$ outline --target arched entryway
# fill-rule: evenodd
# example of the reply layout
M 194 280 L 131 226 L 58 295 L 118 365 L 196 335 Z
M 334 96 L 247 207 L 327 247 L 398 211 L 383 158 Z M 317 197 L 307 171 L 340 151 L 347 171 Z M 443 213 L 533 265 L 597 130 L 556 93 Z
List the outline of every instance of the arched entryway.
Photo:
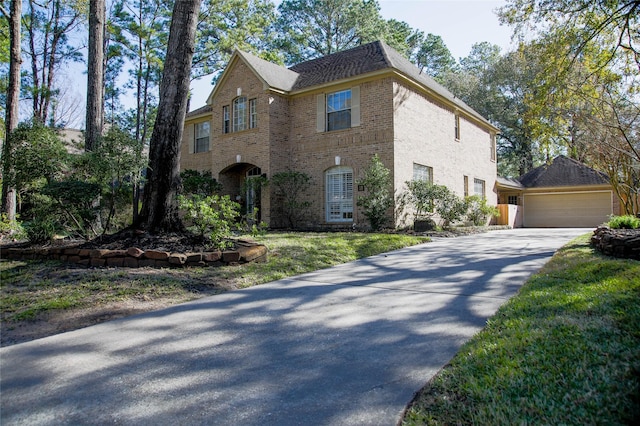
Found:
M 262 213 L 261 209 L 262 201 L 262 193 L 261 189 L 265 178 L 260 167 L 250 163 L 238 163 L 225 168 L 219 175 L 219 180 L 223 187 L 223 193 L 228 195 L 241 205 L 241 215 L 250 222 L 260 222 L 262 218 Z

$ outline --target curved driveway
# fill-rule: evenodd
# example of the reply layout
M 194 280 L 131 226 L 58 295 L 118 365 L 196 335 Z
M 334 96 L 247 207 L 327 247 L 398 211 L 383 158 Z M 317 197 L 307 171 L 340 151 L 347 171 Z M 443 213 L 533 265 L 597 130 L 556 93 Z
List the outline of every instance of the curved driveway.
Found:
M 0 423 L 4 425 L 120 424 L 153 425 L 395 425 L 414 394 L 453 357 L 463 343 L 482 328 L 489 317 L 519 289 L 528 276 L 540 268 L 560 246 L 589 229 L 517 229 L 435 241 L 327 269 L 242 290 L 234 291 L 161 310 L 0 349 Z

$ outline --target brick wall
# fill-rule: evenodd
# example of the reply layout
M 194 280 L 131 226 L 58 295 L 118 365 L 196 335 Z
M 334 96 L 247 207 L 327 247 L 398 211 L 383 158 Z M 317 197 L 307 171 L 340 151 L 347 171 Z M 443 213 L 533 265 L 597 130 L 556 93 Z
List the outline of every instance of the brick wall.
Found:
M 340 156 L 340 166 L 352 167 L 354 175 L 354 224 L 366 227 L 366 219 L 355 205 L 359 194 L 356 183 L 374 155 L 378 154 L 382 161 L 392 172 L 396 193 L 402 190 L 406 181 L 412 178 L 413 162 L 433 167 L 434 181 L 447 186 L 459 195 L 463 195 L 463 175 L 469 176 L 469 191 L 473 194 L 473 178 L 485 180 L 487 197 L 491 204 L 496 204 L 495 184 L 496 164 L 490 160 L 490 133 L 461 114 L 461 136 L 459 142 L 454 139 L 454 110 L 416 92 L 390 76 L 333 86 L 325 91 L 315 91 L 289 97 L 266 90 L 261 80 L 240 60 L 236 60 L 219 84 L 210 115 L 192 118 L 187 122 L 183 140 L 181 169 L 210 170 L 225 187 L 225 192 L 235 196 L 247 169 L 256 165 L 269 177 L 278 172 L 289 170 L 304 172 L 311 176 L 314 188 L 308 196 L 311 206 L 305 227 L 351 227 L 351 223 L 330 224 L 326 222 L 325 199 L 325 172 L 336 165 L 336 157 Z M 358 85 L 360 93 L 360 125 L 349 129 L 327 132 L 317 132 L 317 95 L 343 90 Z M 258 128 L 235 133 L 222 134 L 222 107 L 227 104 L 231 108 L 239 87 L 248 99 L 257 98 Z M 211 149 L 208 153 L 189 154 L 188 144 L 194 139 L 194 124 L 205 119 L 211 119 Z M 272 188 L 263 189 L 261 212 L 263 220 L 275 227 L 285 224 L 276 216 L 276 206 L 270 204 Z M 236 160 L 237 155 L 242 156 L 239 164 Z
M 455 112 L 453 108 L 424 95 L 418 93 L 397 80 L 394 84 L 395 150 L 394 165 L 394 186 L 401 191 L 406 187 L 405 182 L 412 179 L 414 162 L 432 168 L 434 183 L 446 186 L 460 196 L 464 196 L 464 175 L 468 176 L 468 185 L 469 195 L 473 195 L 474 178 L 485 180 L 486 196 L 489 204 L 493 205 L 497 204 L 497 193 L 495 189 L 496 172 L 496 162 L 491 160 L 491 135 L 488 130 L 480 127 L 470 118 L 460 111 L 460 138 L 456 141 L 454 128 L 455 124 Z

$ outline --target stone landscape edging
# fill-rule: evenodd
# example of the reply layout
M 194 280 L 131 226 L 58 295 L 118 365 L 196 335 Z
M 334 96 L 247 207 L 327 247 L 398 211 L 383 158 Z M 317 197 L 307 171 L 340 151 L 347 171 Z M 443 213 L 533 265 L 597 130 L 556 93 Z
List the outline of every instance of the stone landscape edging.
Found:
M 143 250 L 136 247 L 131 247 L 126 250 L 96 249 L 82 248 L 78 246 L 35 248 L 0 247 L 0 258 L 16 260 L 55 260 L 90 267 L 127 267 L 131 268 L 148 267 L 160 268 L 167 267 L 198 267 L 236 265 L 251 262 L 266 262 L 267 254 L 266 246 L 250 241 L 241 240 L 236 242 L 236 247 L 231 250 L 220 250 L 201 252 L 178 253 L 155 249 Z
M 635 230 L 621 229 L 612 229 L 607 226 L 600 226 L 595 230 L 591 239 L 591 245 L 597 250 L 606 255 L 622 258 L 626 258 L 640 260 L 640 229 Z

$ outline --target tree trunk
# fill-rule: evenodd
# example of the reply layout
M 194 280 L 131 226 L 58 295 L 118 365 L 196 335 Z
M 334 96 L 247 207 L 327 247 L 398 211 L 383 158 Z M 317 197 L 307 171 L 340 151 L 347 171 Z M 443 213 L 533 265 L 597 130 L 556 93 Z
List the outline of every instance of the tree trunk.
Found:
M 150 142 L 150 151 L 149 166 L 147 170 L 147 183 L 144 189 L 143 204 L 137 225 L 152 233 L 156 232 L 182 230 L 183 226 L 178 214 L 177 198 L 179 186 L 180 148 L 186 111 L 189 88 L 191 65 L 194 52 L 196 27 L 201 0 L 180 0 L 175 3 L 173 11 L 163 77 L 159 89 L 159 102 L 157 116 Z
M 10 58 L 9 85 L 7 89 L 7 93 L 5 127 L 5 139 L 2 151 L 3 166 L 2 173 L 3 177 L 2 184 L 2 201 L 1 212 L 6 213 L 9 220 L 15 220 L 16 216 L 16 191 L 11 181 L 13 174 L 13 162 L 11 159 L 11 134 L 18 124 L 19 108 L 20 82 L 21 54 L 21 26 L 22 4 L 22 0 L 12 0 L 10 4 L 9 29 L 10 29 Z
M 97 147 L 102 134 L 103 126 L 104 84 L 104 35 L 106 8 L 104 0 L 90 0 L 89 23 L 88 73 L 87 82 L 87 97 L 86 120 L 85 151 L 91 151 Z

